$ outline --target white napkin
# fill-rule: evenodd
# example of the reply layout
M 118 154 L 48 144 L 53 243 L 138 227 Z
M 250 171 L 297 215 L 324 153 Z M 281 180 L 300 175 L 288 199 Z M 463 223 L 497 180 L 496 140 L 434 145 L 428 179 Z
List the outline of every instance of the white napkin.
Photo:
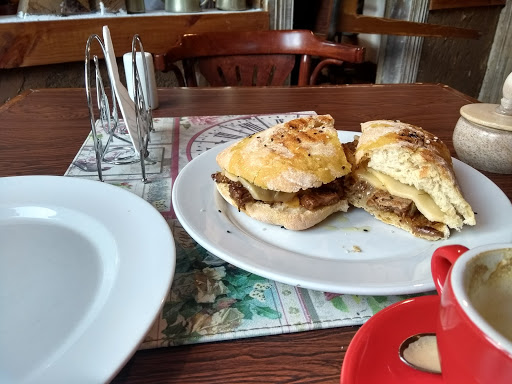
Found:
M 118 67 L 116 62 L 116 58 L 110 33 L 108 26 L 103 26 L 103 38 L 105 47 L 106 55 L 105 59 L 109 75 L 113 81 L 112 85 L 126 126 L 132 142 L 137 152 L 140 152 L 140 146 L 137 131 L 137 123 L 134 103 L 131 99 L 127 90 L 121 82 L 119 76 Z

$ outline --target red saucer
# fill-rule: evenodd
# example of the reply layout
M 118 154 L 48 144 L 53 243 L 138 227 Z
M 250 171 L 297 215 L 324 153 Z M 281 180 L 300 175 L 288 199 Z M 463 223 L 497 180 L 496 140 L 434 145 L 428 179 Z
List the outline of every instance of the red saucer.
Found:
M 341 372 L 341 384 L 386 383 L 429 384 L 442 383 L 442 375 L 426 373 L 410 367 L 401 361 L 398 353 L 400 344 L 408 337 L 418 333 L 435 332 L 437 318 L 439 311 L 439 297 L 434 295 L 413 298 L 396 303 L 380 311 L 369 319 L 359 330 L 350 344 L 344 359 Z

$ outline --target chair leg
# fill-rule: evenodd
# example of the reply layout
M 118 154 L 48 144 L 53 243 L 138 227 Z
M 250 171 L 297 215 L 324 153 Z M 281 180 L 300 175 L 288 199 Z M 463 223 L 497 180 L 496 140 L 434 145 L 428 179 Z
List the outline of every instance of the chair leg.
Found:
M 308 55 L 302 55 L 300 59 L 299 71 L 298 78 L 298 86 L 306 86 L 311 85 L 309 77 L 311 65 L 311 57 Z
M 195 71 L 195 63 L 193 59 L 183 59 L 182 61 L 183 65 L 186 83 L 188 87 L 197 87 L 197 81 Z
M 181 87 L 185 87 L 185 83 L 183 75 L 181 71 L 176 65 L 172 64 L 171 64 L 169 68 L 169 70 L 173 72 L 175 75 L 179 86 Z

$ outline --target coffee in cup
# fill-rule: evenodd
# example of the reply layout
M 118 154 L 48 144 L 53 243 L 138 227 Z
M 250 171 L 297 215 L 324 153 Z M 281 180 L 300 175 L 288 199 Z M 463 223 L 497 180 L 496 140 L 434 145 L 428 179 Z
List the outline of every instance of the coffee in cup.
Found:
M 484 252 L 470 261 L 465 272 L 467 281 L 467 293 L 470 301 L 479 315 L 498 332 L 512 342 L 512 248 L 507 248 Z
M 431 264 L 433 277 L 440 297 L 440 311 L 436 332 L 444 383 L 512 383 L 512 244 L 493 244 L 470 249 L 457 244 L 439 248 L 434 252 Z

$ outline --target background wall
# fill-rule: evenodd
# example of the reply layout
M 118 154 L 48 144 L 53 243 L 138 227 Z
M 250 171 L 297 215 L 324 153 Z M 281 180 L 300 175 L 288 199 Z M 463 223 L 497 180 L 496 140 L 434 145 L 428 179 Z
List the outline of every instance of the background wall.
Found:
M 478 30 L 483 33 L 479 40 L 459 39 L 425 38 L 423 43 L 417 77 L 417 82 L 430 82 L 447 84 L 458 90 L 475 98 L 479 97 L 480 91 L 487 68 L 489 56 L 494 40 L 499 17 L 503 7 L 494 6 L 490 7 L 475 7 L 429 11 L 428 23 L 454 26 Z
M 510 11 L 512 0 L 508 0 L 505 9 L 501 6 L 486 6 L 436 10 L 429 12 L 427 22 L 431 24 L 440 24 L 482 30 L 482 37 L 478 40 L 431 38 L 423 38 L 416 82 L 437 82 L 446 84 L 462 92 L 486 102 L 498 102 L 500 95 L 500 89 L 508 70 L 508 64 L 512 65 L 512 61 L 497 49 L 495 55 L 490 55 L 496 35 L 496 28 L 502 14 L 502 30 L 508 31 L 511 22 Z M 32 88 L 84 87 L 84 63 L 79 61 L 71 63 L 8 69 L 0 69 L 0 105 L 24 90 Z M 326 26 L 325 10 L 334 1 L 330 0 L 270 0 L 265 3 L 269 10 L 271 20 L 270 27 L 276 29 L 301 28 L 314 29 Z M 368 62 L 362 65 L 348 67 L 344 73 L 333 71 L 327 81 L 344 83 L 351 82 L 374 82 L 381 39 L 381 35 L 366 35 L 360 34 L 355 41 L 359 44 L 367 46 L 369 51 Z M 383 0 L 365 0 L 364 14 L 374 16 L 383 16 Z M 157 73 L 157 86 L 162 87 L 170 87 L 178 85 L 173 74 Z M 124 77 L 122 61 L 118 61 L 121 76 Z M 482 92 L 482 84 L 486 85 L 486 91 Z M 495 67 L 499 62 L 500 68 Z M 502 39 L 498 42 L 503 45 Z

